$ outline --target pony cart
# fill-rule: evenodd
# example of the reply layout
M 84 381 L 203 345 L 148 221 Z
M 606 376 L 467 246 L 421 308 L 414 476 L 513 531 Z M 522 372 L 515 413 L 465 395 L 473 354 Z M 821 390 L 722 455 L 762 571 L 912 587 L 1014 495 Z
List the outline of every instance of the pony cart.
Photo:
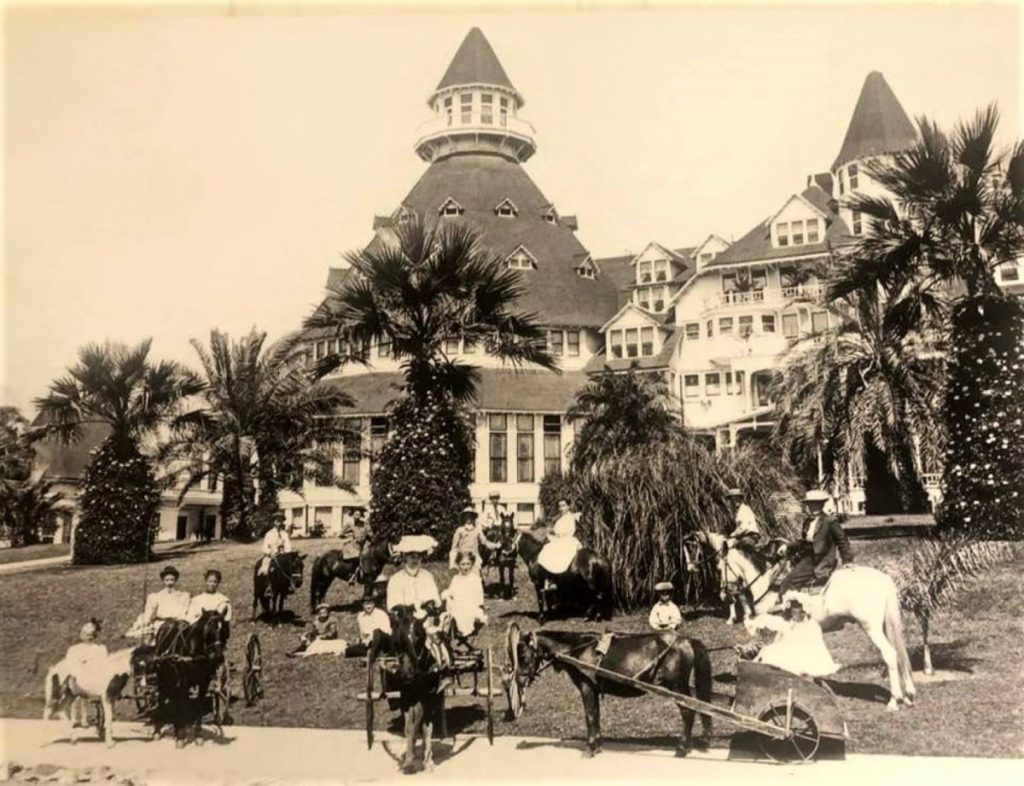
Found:
M 587 743 L 592 754 L 600 750 L 599 705 L 601 693 L 627 697 L 645 694 L 666 698 L 678 706 L 683 716 L 683 733 L 677 753 L 684 756 L 689 750 L 694 715 L 701 714 L 705 732 L 710 732 L 710 718 L 717 718 L 743 730 L 733 736 L 733 751 L 747 750 L 752 742 L 766 758 L 780 762 L 804 762 L 816 759 L 827 747 L 830 757 L 842 752 L 848 735 L 833 692 L 826 685 L 765 664 L 741 660 L 737 667 L 735 696 L 728 708 L 711 702 L 711 667 L 707 649 L 697 641 L 672 634 L 608 634 L 542 631 L 520 637 L 518 626 L 511 622 L 507 639 L 509 659 L 502 677 L 514 717 L 520 713 L 524 705 L 523 692 L 547 665 L 568 672 L 581 692 L 587 717 Z M 692 668 L 697 696 L 690 695 L 689 678 Z
M 162 665 L 170 663 L 182 664 L 209 656 L 204 655 L 194 656 L 178 654 L 155 654 L 150 658 L 140 661 L 133 670 L 131 677 L 133 688 L 132 697 L 140 717 L 152 717 L 159 707 L 161 701 L 158 671 Z M 224 657 L 217 662 L 206 693 L 209 709 L 209 715 L 218 729 L 231 722 L 230 707 L 233 696 L 231 687 L 234 665 Z M 261 640 L 256 633 L 250 633 L 245 642 L 242 670 L 242 691 L 247 706 L 252 706 L 264 696 L 262 671 L 263 667 Z
M 495 685 L 495 667 L 493 663 L 492 652 L 489 648 L 484 651 L 454 654 L 451 672 L 454 682 L 445 692 L 446 697 L 468 696 L 484 699 L 486 709 L 488 742 L 493 746 L 494 734 L 494 698 L 505 692 Z M 375 656 L 368 654 L 366 660 L 366 690 L 357 694 L 357 699 L 365 703 L 367 748 L 372 748 L 374 738 L 375 704 L 381 700 L 397 700 L 400 696 L 400 691 L 387 689 L 388 675 L 395 671 L 399 659 L 393 656 Z M 443 710 L 441 716 L 441 738 L 448 736 Z

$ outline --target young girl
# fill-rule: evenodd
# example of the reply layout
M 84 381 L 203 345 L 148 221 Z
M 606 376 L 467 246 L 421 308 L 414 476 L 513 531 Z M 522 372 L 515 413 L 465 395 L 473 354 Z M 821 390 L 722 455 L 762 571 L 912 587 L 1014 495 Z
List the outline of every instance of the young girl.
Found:
M 100 623 L 94 618 L 82 625 L 79 636 L 79 642 L 70 646 L 66 652 L 65 659 L 69 665 L 76 668 L 88 662 L 108 655 L 108 650 L 106 646 L 96 641 L 101 629 Z
M 454 633 L 463 645 L 470 647 L 467 639 L 478 631 L 488 620 L 483 608 L 484 602 L 483 586 L 480 575 L 475 571 L 476 555 L 471 552 L 462 552 L 457 555 L 456 562 L 458 573 L 452 577 L 451 583 L 441 596 L 446 602 L 446 608 L 454 623 Z

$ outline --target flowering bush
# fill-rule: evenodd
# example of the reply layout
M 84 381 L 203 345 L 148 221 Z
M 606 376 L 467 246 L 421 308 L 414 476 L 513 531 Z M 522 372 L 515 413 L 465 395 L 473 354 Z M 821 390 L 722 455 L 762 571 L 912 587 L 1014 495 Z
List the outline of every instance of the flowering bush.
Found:
M 940 528 L 987 538 L 1021 538 L 1024 534 L 1024 308 L 1020 301 L 991 296 L 966 300 L 957 305 L 952 317 L 953 334 L 945 412 L 948 432 Z
M 74 539 L 73 561 L 77 564 L 116 564 L 146 561 L 150 556 L 152 543 L 159 525 L 158 515 L 160 496 L 150 462 L 133 443 L 117 445 L 109 438 L 93 451 L 92 459 L 84 476 L 83 491 L 80 499 L 81 517 Z
M 470 501 L 468 487 L 471 479 L 473 450 L 473 431 L 465 413 L 449 400 L 429 394 L 422 399 L 402 398 L 390 413 L 388 438 L 376 456 L 371 479 L 371 494 L 373 502 L 372 525 L 375 534 L 384 536 L 392 542 L 404 534 L 429 534 L 439 542 L 441 550 L 447 550 L 453 530 L 458 526 L 460 512 Z

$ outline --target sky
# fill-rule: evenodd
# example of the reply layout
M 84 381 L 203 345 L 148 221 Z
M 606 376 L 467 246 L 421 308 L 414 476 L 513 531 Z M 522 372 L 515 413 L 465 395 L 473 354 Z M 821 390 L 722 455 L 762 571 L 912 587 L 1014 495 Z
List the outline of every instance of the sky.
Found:
M 835 158 L 863 81 L 871 70 L 881 71 L 911 117 L 925 114 L 945 126 L 995 100 L 1003 113 L 1002 142 L 1020 137 L 1020 17 L 1014 6 L 953 7 L 687 8 L 643 12 L 362 14 L 323 10 L 287 15 L 222 3 L 187 9 L 149 7 L 97 10 L 8 6 L 4 28 L 4 192 L 0 401 L 32 412 L 31 402 L 74 362 L 85 342 L 154 340 L 152 355 L 197 365 L 190 339 L 205 341 L 215 327 L 237 336 L 255 326 L 276 338 L 297 327 L 322 296 L 328 268 L 371 239 L 373 215 L 394 211 L 427 166 L 412 152 L 417 127 L 430 117 L 426 102 L 470 26 L 481 27 L 526 103 L 519 115 L 537 128 L 538 152 L 525 168 L 561 213 L 578 215 L 582 242 L 596 258 L 640 251 L 652 239 L 673 247 L 696 244 L 712 232 L 735 239 L 778 209 L 812 172 L 826 171 Z

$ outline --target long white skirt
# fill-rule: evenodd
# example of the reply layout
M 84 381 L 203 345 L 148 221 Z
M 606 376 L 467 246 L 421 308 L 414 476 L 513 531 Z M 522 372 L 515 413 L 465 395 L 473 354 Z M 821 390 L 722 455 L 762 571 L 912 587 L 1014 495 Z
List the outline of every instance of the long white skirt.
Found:
M 833 674 L 841 668 L 832 658 L 824 642 L 820 627 L 813 620 L 807 620 L 794 626 L 790 629 L 781 631 L 774 642 L 765 646 L 757 656 L 756 661 L 802 675 L 814 677 L 825 677 Z
M 582 547 L 580 541 L 574 537 L 563 537 L 559 538 L 551 538 L 545 545 L 538 556 L 538 562 L 548 573 L 561 574 L 567 570 L 576 554 Z

